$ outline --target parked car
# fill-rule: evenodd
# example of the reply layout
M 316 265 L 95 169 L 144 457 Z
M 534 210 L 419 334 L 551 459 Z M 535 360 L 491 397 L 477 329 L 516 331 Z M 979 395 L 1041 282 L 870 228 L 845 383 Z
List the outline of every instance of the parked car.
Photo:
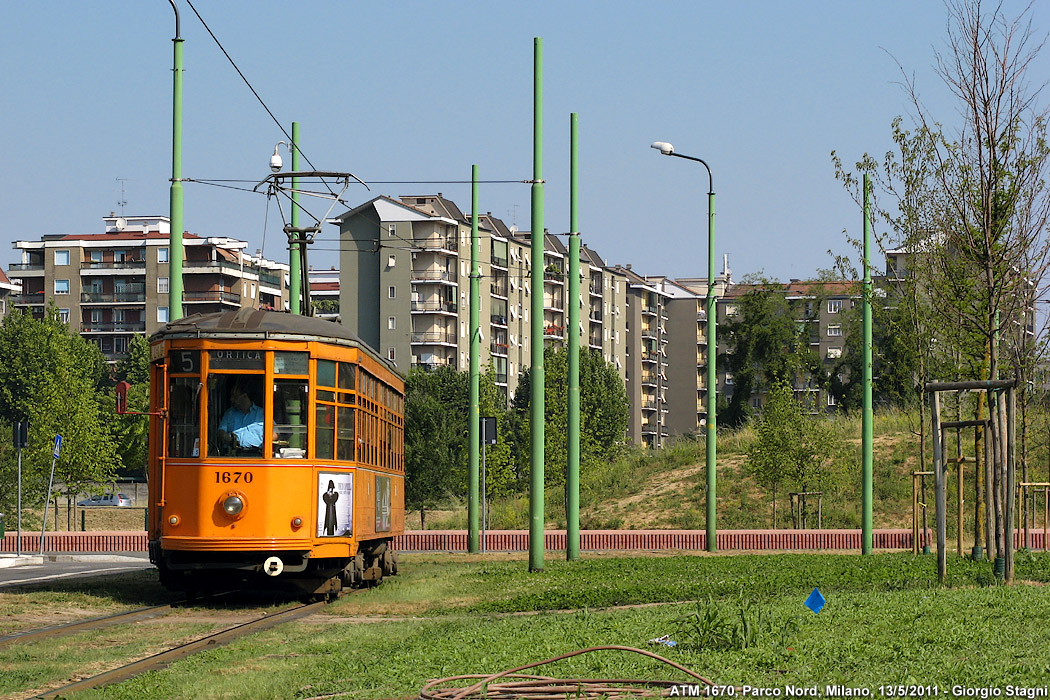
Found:
M 119 506 L 123 507 L 132 505 L 131 499 L 122 493 L 108 493 L 100 495 L 96 495 L 84 500 L 79 501 L 77 505 L 82 507 L 99 506 Z

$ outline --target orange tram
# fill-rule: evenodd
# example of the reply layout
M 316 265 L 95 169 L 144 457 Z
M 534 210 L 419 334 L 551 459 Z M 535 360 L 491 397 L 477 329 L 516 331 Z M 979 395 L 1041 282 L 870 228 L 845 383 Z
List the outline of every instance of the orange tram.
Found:
M 148 538 L 150 556 L 166 588 L 194 593 L 227 588 L 269 588 L 323 596 L 345 587 L 369 585 L 397 572 L 397 558 L 391 544 L 404 528 L 404 383 L 397 371 L 345 327 L 328 321 L 283 313 L 246 309 L 231 312 L 191 316 L 169 324 L 151 338 L 151 411 Z

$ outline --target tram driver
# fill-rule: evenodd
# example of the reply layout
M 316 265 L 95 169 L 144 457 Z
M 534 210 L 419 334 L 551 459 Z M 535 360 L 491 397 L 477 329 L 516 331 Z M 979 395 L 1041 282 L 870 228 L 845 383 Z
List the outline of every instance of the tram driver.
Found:
M 264 410 L 251 399 L 248 388 L 242 380 L 234 381 L 230 394 L 230 406 L 223 415 L 217 427 L 217 448 L 224 453 L 233 452 L 254 455 L 261 455 L 264 431 Z

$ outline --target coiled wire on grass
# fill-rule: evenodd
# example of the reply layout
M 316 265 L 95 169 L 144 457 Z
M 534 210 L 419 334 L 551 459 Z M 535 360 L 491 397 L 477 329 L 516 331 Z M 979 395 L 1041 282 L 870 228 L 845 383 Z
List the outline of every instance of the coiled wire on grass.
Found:
M 662 662 L 686 674 L 703 686 L 714 686 L 713 682 L 685 667 L 651 652 L 627 646 L 608 645 L 587 648 L 493 674 L 474 674 L 449 677 L 430 681 L 420 690 L 419 700 L 469 700 L 481 698 L 488 700 L 563 700 L 567 697 L 574 699 L 609 698 L 658 697 L 665 695 L 662 691 L 683 684 L 675 681 L 632 679 L 561 679 L 523 674 L 522 671 L 587 653 L 610 650 L 633 652 Z M 464 687 L 457 687 L 450 684 L 473 680 L 474 684 Z

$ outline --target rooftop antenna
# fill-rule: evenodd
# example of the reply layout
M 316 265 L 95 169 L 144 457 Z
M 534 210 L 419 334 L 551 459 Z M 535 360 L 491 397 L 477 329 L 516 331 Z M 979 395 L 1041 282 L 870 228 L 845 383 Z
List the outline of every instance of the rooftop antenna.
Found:
M 121 194 L 120 198 L 117 203 L 121 210 L 121 216 L 125 215 L 124 214 L 124 208 L 127 203 L 125 195 L 125 184 L 128 178 L 121 178 L 119 177 L 115 180 L 121 183 Z

